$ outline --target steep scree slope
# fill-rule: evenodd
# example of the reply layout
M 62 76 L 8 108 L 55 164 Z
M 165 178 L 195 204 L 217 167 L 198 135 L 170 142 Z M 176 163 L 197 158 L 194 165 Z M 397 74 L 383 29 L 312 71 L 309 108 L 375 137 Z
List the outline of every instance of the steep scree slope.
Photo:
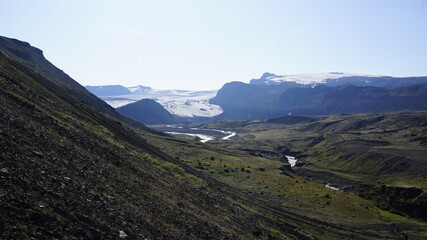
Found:
M 301 230 L 282 221 L 274 221 L 241 202 L 232 199 L 220 189 L 222 185 L 193 171 L 189 168 L 176 162 L 134 134 L 127 125 L 114 119 L 57 83 L 51 81 L 4 52 L 0 52 L 0 178 L 1 208 L 0 231 L 4 239 L 42 239 L 51 238 L 74 239 L 115 239 L 126 234 L 129 239 L 251 239 L 259 236 L 280 238 L 309 239 Z

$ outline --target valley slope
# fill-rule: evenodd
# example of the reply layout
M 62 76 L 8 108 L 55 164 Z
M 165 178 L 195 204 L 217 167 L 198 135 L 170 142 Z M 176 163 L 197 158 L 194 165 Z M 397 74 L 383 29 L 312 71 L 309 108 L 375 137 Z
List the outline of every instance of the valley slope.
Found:
M 239 133 L 232 141 L 224 142 L 218 141 L 210 143 L 229 148 L 248 152 L 253 155 L 265 157 L 272 160 L 286 162 L 285 154 L 295 156 L 298 160 L 296 166 L 291 168 L 288 164 L 284 163 L 283 171 L 290 176 L 299 176 L 325 184 L 331 185 L 344 191 L 362 196 L 364 198 L 374 200 L 379 207 L 397 213 L 425 220 L 427 215 L 427 157 L 427 112 L 404 112 L 388 114 L 370 114 L 323 116 L 287 116 L 264 121 L 223 121 L 199 125 L 190 125 L 193 127 L 235 130 Z

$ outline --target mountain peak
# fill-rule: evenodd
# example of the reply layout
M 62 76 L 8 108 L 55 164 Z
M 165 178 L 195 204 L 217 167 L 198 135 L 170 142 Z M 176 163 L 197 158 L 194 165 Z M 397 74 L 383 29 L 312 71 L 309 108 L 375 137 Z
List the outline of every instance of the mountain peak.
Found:
M 260 85 L 267 84 L 269 83 L 270 79 L 274 78 L 279 77 L 273 73 L 267 72 L 266 72 L 262 74 L 262 76 L 258 79 L 254 79 L 250 80 L 250 84 L 256 85 Z
M 130 87 L 128 87 L 128 90 L 133 93 L 145 93 L 152 90 L 152 88 L 147 86 L 139 85 L 138 86 Z
M 266 72 L 264 73 L 263 74 L 260 79 L 264 80 L 268 80 L 267 79 L 272 77 L 276 77 L 278 76 L 273 73 L 267 72 Z
M 0 50 L 5 50 L 19 58 L 26 60 L 30 59 L 32 54 L 35 54 L 44 57 L 43 55 L 43 51 L 37 48 L 32 46 L 27 42 L 21 41 L 16 39 L 4 37 L 5 36 L 0 36 Z

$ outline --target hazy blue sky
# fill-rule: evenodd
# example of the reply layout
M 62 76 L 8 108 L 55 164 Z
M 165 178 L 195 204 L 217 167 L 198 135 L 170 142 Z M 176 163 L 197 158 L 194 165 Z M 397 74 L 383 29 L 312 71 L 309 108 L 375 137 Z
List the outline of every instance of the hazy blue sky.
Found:
M 144 85 L 162 89 L 218 89 L 227 81 L 247 81 L 267 71 L 282 74 L 310 73 L 336 71 L 404 76 L 427 75 L 427 2 L 423 0 L 230 0 L 96 0 L 75 0 L 69 1 L 47 0 L 0 0 L 0 35 L 24 40 L 43 50 L 48 59 L 83 85 L 121 84 L 126 86 Z

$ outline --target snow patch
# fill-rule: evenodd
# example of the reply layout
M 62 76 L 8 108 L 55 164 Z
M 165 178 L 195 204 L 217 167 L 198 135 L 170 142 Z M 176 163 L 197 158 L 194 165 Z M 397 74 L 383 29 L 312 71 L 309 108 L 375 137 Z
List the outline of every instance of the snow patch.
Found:
M 331 185 L 329 184 L 331 183 L 328 183 L 324 185 L 326 187 L 337 191 L 341 191 L 341 189 L 336 187 L 334 187 Z
M 295 157 L 286 155 L 284 156 L 287 158 L 288 162 L 292 168 L 293 167 L 296 165 L 297 159 Z
M 104 100 L 105 102 L 111 106 L 111 107 L 116 108 L 132 103 L 136 102 L 136 100 Z M 102 98 L 101 96 L 100 98 Z
M 332 79 L 337 79 L 345 77 L 381 77 L 380 75 L 358 74 L 354 73 L 332 72 L 326 73 L 314 73 L 308 74 L 286 75 L 281 76 L 273 75 L 266 78 L 265 84 L 270 85 L 279 84 L 283 82 L 295 82 L 295 83 L 308 85 L 313 84 L 326 83 L 327 80 Z

